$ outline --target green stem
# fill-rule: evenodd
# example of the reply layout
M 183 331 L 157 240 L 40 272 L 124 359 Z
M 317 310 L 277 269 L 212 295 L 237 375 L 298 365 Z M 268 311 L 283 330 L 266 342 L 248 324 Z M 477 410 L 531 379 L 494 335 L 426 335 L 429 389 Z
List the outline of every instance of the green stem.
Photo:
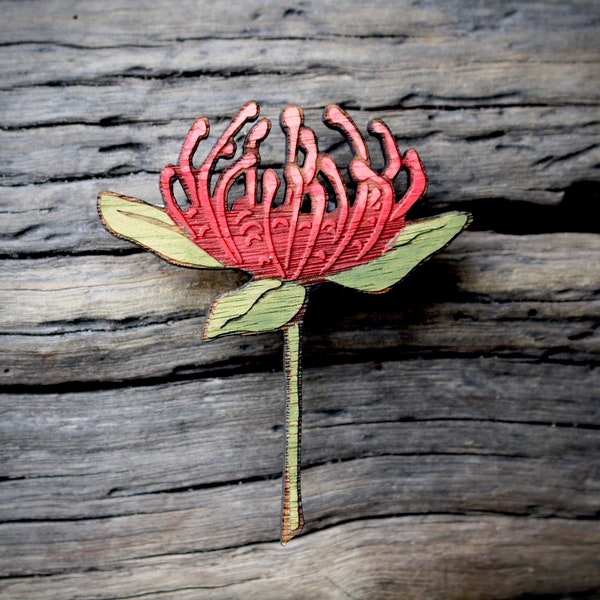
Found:
M 284 544 L 302 531 L 304 523 L 301 499 L 300 472 L 301 428 L 301 321 L 297 320 L 283 327 L 284 339 L 284 359 L 286 386 L 286 397 L 285 458 L 283 482 L 282 527 L 281 534 L 281 543 Z

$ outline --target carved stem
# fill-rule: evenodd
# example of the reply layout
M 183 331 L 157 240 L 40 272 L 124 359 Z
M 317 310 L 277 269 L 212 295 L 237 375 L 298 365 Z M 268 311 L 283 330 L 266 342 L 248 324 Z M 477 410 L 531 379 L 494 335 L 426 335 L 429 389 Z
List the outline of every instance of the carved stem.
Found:
M 285 435 L 286 441 L 283 483 L 282 526 L 281 535 L 281 543 L 285 544 L 291 539 L 302 531 L 304 522 L 301 499 L 300 470 L 301 466 L 300 456 L 301 450 L 301 319 L 289 324 L 283 328 L 284 340 L 284 355 L 286 387 L 286 418 Z

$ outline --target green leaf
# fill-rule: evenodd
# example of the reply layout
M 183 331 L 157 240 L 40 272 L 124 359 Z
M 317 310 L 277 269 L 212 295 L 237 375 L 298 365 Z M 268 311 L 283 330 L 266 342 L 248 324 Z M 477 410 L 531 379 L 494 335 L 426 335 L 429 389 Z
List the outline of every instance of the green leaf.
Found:
M 270 331 L 278 329 L 290 322 L 297 315 L 304 305 L 307 290 L 301 285 L 274 279 L 264 279 L 256 281 L 252 281 L 236 290 L 217 297 L 213 303 L 204 330 L 204 339 L 209 340 L 225 334 L 242 333 L 254 333 Z
M 101 192 L 99 196 L 98 205 L 99 212 L 104 225 L 110 232 L 119 237 L 126 239 L 152 251 L 168 261 L 179 265 L 200 268 L 224 268 L 222 264 L 192 242 L 164 210 L 136 199 L 109 192 Z
M 372 293 L 384 291 L 402 279 L 414 268 L 434 253 L 442 249 L 467 226 L 471 218 L 468 213 L 458 212 L 449 212 L 430 219 L 426 219 L 409 223 L 400 233 L 394 242 L 392 248 L 381 257 L 371 262 L 328 277 L 330 281 L 358 290 Z

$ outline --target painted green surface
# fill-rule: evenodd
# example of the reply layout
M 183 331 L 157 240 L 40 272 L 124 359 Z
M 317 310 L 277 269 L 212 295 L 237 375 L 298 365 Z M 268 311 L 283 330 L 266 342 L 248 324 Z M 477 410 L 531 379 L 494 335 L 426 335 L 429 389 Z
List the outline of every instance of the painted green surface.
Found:
M 205 340 L 212 339 L 225 334 L 246 333 L 255 333 L 276 330 L 290 322 L 300 311 L 305 301 L 306 295 L 306 289 L 300 285 L 275 279 L 264 279 L 250 282 L 237 290 L 223 294 L 215 299 L 205 326 L 204 335 Z
M 373 293 L 385 291 L 404 277 L 424 260 L 445 246 L 469 224 L 470 217 L 469 213 L 449 212 L 436 217 L 410 223 L 405 227 L 396 239 L 392 249 L 381 257 L 369 263 L 328 277 L 330 281 L 361 291 Z
M 284 498 L 284 508 L 282 534 L 282 542 L 285 543 L 302 530 L 304 523 L 302 508 L 300 488 L 301 416 L 300 364 L 301 346 L 301 323 L 296 322 L 288 327 L 283 328 L 285 349 L 286 389 L 286 442 L 284 475 L 285 479 Z
M 165 259 L 179 265 L 200 268 L 225 268 L 222 264 L 193 243 L 189 238 L 185 236 L 177 225 L 164 210 L 135 199 L 108 192 L 102 192 L 99 196 L 98 208 L 103 222 L 110 231 L 119 237 L 129 240 L 154 252 Z

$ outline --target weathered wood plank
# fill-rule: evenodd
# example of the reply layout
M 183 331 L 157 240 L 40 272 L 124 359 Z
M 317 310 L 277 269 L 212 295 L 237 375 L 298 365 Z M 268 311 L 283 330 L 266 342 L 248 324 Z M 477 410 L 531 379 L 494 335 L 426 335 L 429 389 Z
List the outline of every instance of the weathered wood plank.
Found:
M 0 597 L 11 598 L 408 598 L 508 598 L 548 594 L 594 598 L 600 593 L 598 512 L 598 313 L 598 227 L 590 215 L 598 189 L 598 27 L 600 12 L 596 2 L 360 2 L 212 2 L 185 0 L 172 7 L 150 1 L 56 2 L 3 0 L 0 57 L 0 385 Z M 159 203 L 157 172 L 176 157 L 189 124 L 199 113 L 211 117 L 214 133 L 251 96 L 262 102 L 265 114 L 275 121 L 283 104 L 302 103 L 325 148 L 346 165 L 349 149 L 319 123 L 322 106 L 335 101 L 348 108 L 363 130 L 371 117 L 387 120 L 402 147 L 417 146 L 430 175 L 430 194 L 419 215 L 433 214 L 450 205 L 475 212 L 474 228 L 388 295 L 373 297 L 326 285 L 314 290 L 306 322 L 304 436 L 306 534 L 282 551 L 277 543 L 283 416 L 279 336 L 234 337 L 202 345 L 199 335 L 211 296 L 238 285 L 241 275 L 178 270 L 102 232 L 94 204 L 99 190 L 111 189 Z M 276 126 L 264 150 L 264 164 L 281 167 L 281 135 Z
M 590 177 L 590 172 L 600 160 L 598 109 L 594 107 L 515 107 L 502 109 L 465 109 L 460 111 L 426 110 L 354 112 L 354 117 L 364 131 L 370 118 L 382 117 L 398 137 L 401 150 L 417 146 L 430 174 L 429 203 L 448 203 L 505 198 L 550 203 L 559 202 L 570 183 Z M 1 143 L 11 150 L 0 157 L 0 169 L 3 175 L 0 197 L 4 235 L 3 245 L 7 250 L 35 242 L 37 237 L 9 235 L 14 230 L 15 214 L 22 215 L 18 220 L 22 232 L 30 216 L 30 227 L 54 228 L 49 237 L 41 239 L 44 247 L 53 247 L 66 236 L 66 224 L 79 231 L 84 221 L 92 227 L 90 206 L 101 189 L 123 189 L 131 196 L 139 186 L 141 197 L 160 203 L 157 174 L 163 166 L 176 160 L 183 140 L 194 117 L 186 121 L 179 120 L 168 124 L 138 124 L 107 127 L 84 125 L 53 126 L 0 132 Z M 317 129 L 323 148 L 335 156 L 342 166 L 352 158 L 341 137 L 323 128 L 320 110 L 309 110 L 306 120 Z M 275 126 L 272 134 L 261 147 L 264 166 L 279 166 L 284 152 L 284 139 Z M 73 198 L 67 223 L 61 220 L 66 195 Z M 42 200 L 51 212 L 45 215 L 43 224 L 35 209 Z M 264 112 L 276 123 L 280 112 L 278 107 Z M 498 163 L 511 177 L 498 181 Z M 114 178 L 118 174 L 135 174 L 135 180 Z M 209 113 L 208 107 L 197 106 L 196 112 Z M 226 124 L 215 124 L 214 131 L 219 132 Z M 374 146 L 373 157 L 380 156 L 380 150 Z M 79 180 L 104 178 L 110 179 L 90 182 Z M 60 154 L 66 146 L 71 150 L 66 154 Z M 204 144 L 209 148 L 214 137 Z M 90 245 L 83 238 L 80 245 Z M 23 200 L 34 197 L 33 202 Z
M 270 540 L 275 538 L 281 454 L 281 375 L 276 373 L 153 387 L 82 393 L 5 396 L 3 400 L 1 467 L 9 477 L 0 483 L 0 534 L 10 551 L 0 558 L 0 571 L 16 574 L 60 572 L 73 569 L 102 568 L 143 555 L 197 551 Z M 595 398 L 598 374 L 584 366 L 536 365 L 511 360 L 482 360 L 465 365 L 459 360 L 429 361 L 425 371 L 421 361 L 308 370 L 306 376 L 304 467 L 305 506 L 311 532 L 347 521 L 394 514 L 482 512 L 542 516 L 593 518 L 597 508 L 597 432 L 600 416 Z M 34 550 L 52 544 L 52 553 Z
M 153 255 L 137 253 L 124 257 L 102 256 L 15 260 L 5 260 L 0 263 L 3 275 L 0 286 L 3 301 L 0 322 L 3 331 L 14 333 L 30 331 L 32 327 L 45 326 L 86 317 L 91 320 L 158 319 L 171 315 L 195 316 L 209 306 L 209 300 L 216 292 L 239 284 L 245 278 L 234 271 L 174 268 Z M 552 234 L 533 236 L 506 236 L 467 232 L 433 260 L 431 269 L 446 270 L 445 288 L 447 300 L 457 300 L 460 293 L 478 295 L 480 299 L 500 301 L 509 299 L 525 301 L 593 301 L 597 293 L 599 272 L 594 260 L 599 248 L 600 238 L 593 234 Z
M 17 479 L 6 486 L 30 490 L 33 477 L 99 477 L 98 498 L 106 498 L 112 488 L 130 494 L 211 482 L 271 476 L 279 471 L 280 413 L 282 378 L 279 373 L 236 376 L 231 378 L 164 384 L 112 390 L 57 394 L 9 394 L 3 397 L 2 456 L 3 476 Z M 501 454 L 502 436 L 494 437 L 477 429 L 485 426 L 502 433 L 505 423 L 552 430 L 552 435 L 529 446 L 517 437 L 505 440 L 505 455 L 542 458 L 545 454 L 562 454 L 561 446 L 571 437 L 571 452 L 579 451 L 578 439 L 585 448 L 586 432 L 570 428 L 593 428 L 599 424 L 597 397 L 598 370 L 583 366 L 568 366 L 502 359 L 483 359 L 471 362 L 455 359 L 426 361 L 407 361 L 308 369 L 305 384 L 307 390 L 304 423 L 310 432 L 304 457 L 307 465 L 325 462 L 332 456 L 342 459 L 385 452 L 386 445 L 399 449 L 385 431 L 387 426 L 397 427 L 398 439 L 406 439 L 407 450 L 416 454 L 441 453 L 444 446 L 450 453 Z M 471 435 L 436 439 L 438 427 L 454 427 L 460 427 L 472 427 Z M 120 456 L 124 465 L 140 465 L 135 482 L 126 471 L 114 466 Z M 17 507 L 3 502 L 3 510 L 27 510 L 21 497 Z M 63 487 L 60 480 L 47 480 L 44 485 L 60 491 Z M 157 456 L 169 451 L 174 464 L 167 466 Z M 370 435 L 352 434 L 353 427 L 364 426 Z M 156 484 L 157 470 L 170 478 L 162 484 Z M 144 440 L 153 438 L 153 449 L 145 447 Z M 245 453 L 236 460 L 232 458 L 243 446 Z M 248 427 L 255 429 L 252 437 L 242 432 Z M 220 439 L 223 443 L 220 453 L 213 452 Z M 75 510 L 74 503 L 57 510 Z M 331 435 L 331 446 L 322 436 Z M 381 435 L 373 429 L 381 424 Z M 49 512 L 54 518 L 65 514 Z M 122 415 L 116 423 L 113 414 Z
M 598 489 L 597 481 L 590 481 L 589 468 L 574 470 L 575 459 L 534 460 L 494 457 L 456 457 L 440 455 L 431 457 L 375 457 L 303 469 L 304 512 L 309 521 L 306 532 L 317 531 L 342 522 L 404 514 L 441 514 L 495 513 L 525 517 L 594 519 Z M 211 486 L 204 490 L 159 493 L 121 502 L 111 502 L 113 508 L 122 507 L 124 511 L 78 519 L 67 516 L 58 520 L 46 519 L 43 514 L 20 521 L 9 521 L 2 525 L 3 546 L 10 550 L 0 558 L 0 574 L 58 573 L 75 569 L 103 568 L 141 556 L 191 552 L 277 541 L 281 480 L 267 481 Z M 587 492 L 581 499 L 575 494 L 577 481 L 583 481 Z M 67 498 L 49 497 L 49 501 L 68 502 Z M 94 504 L 98 508 L 107 503 L 99 499 Z
M 335 1 L 305 2 L 295 11 L 285 3 L 275 2 L 266 6 L 258 0 L 246 0 L 236 3 L 235 9 L 225 1 L 212 2 L 209 8 L 191 0 L 183 0 L 176 11 L 168 11 L 149 0 L 144 0 L 133 5 L 125 0 L 108 0 L 100 11 L 93 0 L 78 1 L 75 6 L 67 4 L 49 4 L 41 0 L 29 1 L 25 10 L 17 0 L 3 2 L 6 20 L 11 26 L 4 31 L 6 43 L 49 42 L 93 48 L 137 43 L 144 46 L 189 39 L 195 40 L 227 38 L 260 39 L 264 38 L 307 39 L 330 36 L 381 37 L 417 37 L 436 36 L 440 30 L 456 33 L 490 31 L 500 33 L 504 30 L 526 29 L 539 34 L 541 28 L 546 36 L 572 29 L 583 32 L 593 28 L 598 11 L 596 3 L 591 0 L 567 4 L 557 1 L 540 1 L 506 7 L 491 1 L 479 3 L 477 10 L 467 10 L 463 1 L 446 2 L 442 10 L 436 3 L 421 2 L 417 5 L 400 4 L 377 0 L 368 7 L 358 0 L 345 0 L 343 11 Z M 530 45 L 545 46 L 539 35 L 527 40 Z
M 454 69 L 450 77 L 447 72 L 433 72 L 426 68 L 414 72 L 398 71 L 373 87 L 370 71 L 354 75 L 304 72 L 293 77 L 268 74 L 258 76 L 244 75 L 235 78 L 202 76 L 185 79 L 175 79 L 166 86 L 161 80 L 129 79 L 97 86 L 77 84 L 64 87 L 37 86 L 4 90 L 0 99 L 3 116 L 1 125 L 11 128 L 68 123 L 97 123 L 103 120 L 122 120 L 129 122 L 168 120 L 174 116 L 194 118 L 198 111 L 198 98 L 202 97 L 216 115 L 230 114 L 251 97 L 262 105 L 279 107 L 288 103 L 290 98 L 305 108 L 318 108 L 324 105 L 314 98 L 325 98 L 334 103 L 344 103 L 370 110 L 388 107 L 445 105 L 445 97 L 458 95 L 457 107 L 498 106 L 532 104 L 570 104 L 573 89 L 578 89 L 578 100 L 583 104 L 595 104 L 597 99 L 596 66 L 583 64 L 578 68 L 562 64 L 543 66 L 550 73 L 548 78 L 540 79 L 534 75 L 540 68 L 537 63 L 518 63 L 483 65 L 476 64 Z M 420 89 L 428 91 L 414 103 L 403 103 L 401 99 Z M 458 79 L 463 82 L 458 93 L 452 82 Z M 398 90 L 398 81 L 406 77 L 405 87 Z M 494 85 L 492 98 L 488 77 L 493 77 Z M 128 99 L 120 103 L 119 98 Z
M 433 30 L 383 36 L 355 35 L 317 36 L 307 44 L 306 40 L 293 37 L 238 39 L 245 37 L 241 30 L 234 39 L 191 39 L 137 42 L 119 44 L 114 42 L 107 46 L 83 48 L 50 41 L 31 42 L 26 39 L 4 47 L 0 53 L 5 66 L 1 85 L 3 89 L 27 86 L 104 82 L 116 77 L 159 79 L 180 76 L 227 76 L 254 75 L 270 73 L 292 76 L 308 69 L 341 73 L 364 72 L 375 69 L 383 76 L 393 76 L 400 71 L 418 73 L 427 70 L 433 64 L 457 71 L 475 62 L 471 52 L 476 43 L 478 50 L 476 61 L 480 64 L 499 63 L 503 64 L 529 62 L 551 64 L 578 63 L 578 68 L 594 69 L 598 59 L 595 23 L 563 23 L 561 30 L 547 31 L 544 37 L 532 35 L 538 24 L 522 22 L 510 28 L 499 28 L 490 23 L 477 31 L 468 31 L 473 25 L 466 14 L 459 33 L 451 26 L 439 26 Z M 410 106 L 417 101 L 417 96 L 406 100 Z M 361 12 L 374 10 L 361 5 Z M 402 19 L 412 12 L 404 10 Z
M 115 14 L 107 10 L 86 29 L 86 43 L 92 43 L 95 34 L 103 37 L 103 47 L 83 55 L 78 47 L 50 46 L 54 56 L 48 55 L 49 69 L 38 63 L 30 70 L 16 54 L 17 49 L 9 46 L 4 54 L 7 65 L 7 86 L 51 82 L 97 82 L 98 78 L 126 75 L 119 85 L 128 87 L 127 119 L 147 118 L 147 102 L 140 113 L 136 95 L 144 97 L 144 88 L 164 96 L 163 101 L 202 85 L 202 94 L 218 114 L 232 110 L 253 94 L 261 102 L 288 102 L 290 97 L 311 108 L 321 86 L 328 85 L 327 97 L 336 102 L 343 100 L 365 108 L 392 104 L 421 105 L 433 102 L 444 105 L 539 103 L 573 103 L 573 90 L 577 90 L 577 101 L 597 104 L 597 88 L 594 75 L 598 73 L 594 2 L 578 9 L 543 3 L 524 7 L 511 12 L 501 28 L 493 17 L 501 18 L 505 10 L 489 2 L 487 20 L 466 10 L 458 2 L 441 12 L 435 8 L 406 10 L 383 4 L 379 7 L 358 4 L 350 11 L 353 24 L 364 31 L 345 32 L 335 3 L 327 2 L 301 10 L 301 16 L 290 21 L 275 13 L 288 10 L 280 6 L 269 12 L 275 40 L 264 39 L 255 31 L 249 33 L 246 22 L 227 21 L 238 27 L 237 36 L 250 38 L 241 47 L 238 41 L 217 40 L 217 31 L 210 29 L 210 40 L 201 40 L 211 21 L 193 11 L 193 35 L 162 19 L 163 30 L 172 30 L 163 42 L 147 36 L 147 21 L 156 16 L 156 10 L 143 10 L 145 25 L 141 29 L 140 13 L 126 6 L 119 13 L 119 19 L 135 18 L 139 26 L 121 30 L 132 39 L 117 41 L 112 30 L 108 48 L 103 30 Z M 15 127 L 25 123 L 60 122 L 101 117 L 113 94 L 110 83 L 105 81 L 100 95 L 88 94 L 86 85 L 63 88 L 18 89 L 2 94 L 6 105 L 4 123 Z M 305 43 L 290 31 L 318 15 L 321 20 L 335 11 L 336 38 Z M 44 8 L 24 27 L 38 29 L 38 33 L 19 31 L 19 23 L 9 34 L 19 45 L 39 38 L 47 43 L 52 36 L 50 26 L 44 26 Z M 61 113 L 45 113 L 42 102 L 33 114 L 23 110 L 23 104 L 9 101 L 21 98 L 31 107 L 37 94 L 57 94 L 53 107 L 63 106 Z M 382 8 L 396 13 L 381 27 L 394 29 L 388 40 L 383 33 L 370 30 L 373 16 L 383 18 Z M 168 82 L 168 93 L 162 94 L 160 78 L 181 73 L 194 76 Z M 198 109 L 183 100 L 177 103 L 180 112 L 193 119 Z M 30 45 L 27 60 L 39 60 L 40 46 Z M 275 82 L 287 78 L 286 99 L 282 99 Z M 380 75 L 377 86 L 365 85 L 375 68 Z M 411 31 L 410 21 L 416 17 L 419 22 L 418 35 Z M 140 48 L 134 48 L 141 30 L 145 36 Z M 538 35 L 541 19 L 546 26 L 544 37 Z M 428 30 L 424 17 L 438 23 Z M 82 30 L 84 15 L 73 28 Z M 152 103 L 153 119 L 161 108 Z M 540 63 L 544 65 L 544 78 L 538 77 Z M 229 93 L 225 105 L 223 101 L 223 85 Z M 134 81 L 139 75 L 151 81 Z M 68 27 L 62 27 L 63 35 L 69 36 Z M 558 21 L 551 23 L 552 12 Z
M 389 296 L 368 296 L 327 285 L 316 292 L 307 317 L 307 361 L 330 361 L 343 356 L 396 356 L 404 354 L 464 353 L 468 355 L 486 353 L 592 361 L 598 352 L 597 318 L 599 281 L 596 260 L 600 239 L 592 234 L 562 234 L 522 237 L 466 233 Z M 279 364 L 279 339 L 276 334 L 248 337 L 235 336 L 202 344 L 203 319 L 214 295 L 238 286 L 241 277 L 235 273 L 202 271 L 175 268 L 148 254 L 138 254 L 120 258 L 90 257 L 2 261 L 0 284 L 0 355 L 3 367 L 0 379 L 6 385 L 56 384 L 62 382 L 134 379 L 197 372 L 222 363 L 234 368 L 256 359 Z M 339 307 L 333 315 L 326 307 L 335 305 Z
M 597 446 L 599 423 L 532 423 L 493 420 L 487 415 L 474 419 L 454 417 L 393 422 L 332 424 L 331 419 L 321 416 L 322 426 L 308 425 L 303 446 L 303 472 L 306 506 L 312 518 L 308 530 L 345 520 L 389 512 L 424 513 L 480 511 L 537 516 L 557 515 L 574 518 L 593 518 L 597 508 L 597 460 L 585 461 Z M 235 531 L 246 540 L 277 538 L 276 510 L 260 525 L 254 521 L 257 505 L 271 504 L 279 497 L 282 442 L 280 433 L 283 415 L 278 398 L 268 398 L 269 416 L 257 408 L 255 394 L 247 400 L 250 415 L 258 417 L 255 425 L 245 428 L 236 410 L 212 429 L 192 423 L 163 418 L 141 420 L 133 433 L 118 427 L 100 443 L 98 429 L 80 426 L 80 432 L 90 432 L 91 439 L 83 442 L 65 432 L 74 419 L 58 418 L 60 432 L 44 446 L 39 428 L 22 427 L 6 436 L 6 471 L 11 474 L 2 484 L 3 507 L 1 513 L 5 540 L 18 530 L 10 523 L 47 521 L 46 530 L 63 528 L 52 522 L 150 514 L 212 506 L 210 519 L 222 524 L 197 544 L 210 549 L 226 544 Z M 232 485 L 246 485 L 243 513 L 248 521 L 218 529 L 236 509 L 231 493 Z M 206 412 L 202 386 L 195 386 L 199 394 L 192 403 L 185 389 L 186 398 L 177 404 L 196 419 Z M 139 411 L 139 400 L 124 396 L 116 411 L 129 415 Z M 141 430 L 149 431 L 157 442 L 151 451 L 143 447 Z M 82 416 L 90 413 L 86 403 L 101 400 L 103 395 L 82 397 Z M 174 400 L 162 391 L 156 398 L 172 405 Z M 251 483 L 259 478 L 269 481 L 255 488 Z M 307 411 L 309 416 L 326 411 L 320 407 Z M 338 407 L 334 410 L 349 413 L 354 407 Z M 22 448 L 16 459 L 14 448 L 19 442 Z M 26 431 L 35 438 L 28 440 L 20 436 Z M 279 380 L 269 379 L 277 392 Z M 537 369 L 525 385 L 540 375 Z M 54 411 L 62 407 L 49 399 Z M 203 435 L 202 441 L 194 440 L 192 435 Z
M 257 544 L 242 548 L 224 549 L 206 553 L 168 554 L 127 560 L 122 567 L 67 573 L 55 576 L 15 577 L 0 583 L 6 596 L 15 599 L 35 597 L 80 597 L 84 589 L 86 598 L 107 599 L 136 597 L 190 599 L 202 598 L 231 599 L 256 595 L 262 598 L 363 598 L 371 598 L 375 592 L 378 598 L 441 598 L 452 600 L 502 599 L 528 593 L 533 595 L 583 592 L 582 598 L 593 598 L 600 583 L 596 561 L 600 545 L 597 531 L 586 522 L 556 519 L 517 519 L 505 517 L 430 516 L 426 517 L 396 517 L 351 523 L 300 538 L 284 552 L 274 544 Z M 482 571 L 488 575 L 481 581 Z

